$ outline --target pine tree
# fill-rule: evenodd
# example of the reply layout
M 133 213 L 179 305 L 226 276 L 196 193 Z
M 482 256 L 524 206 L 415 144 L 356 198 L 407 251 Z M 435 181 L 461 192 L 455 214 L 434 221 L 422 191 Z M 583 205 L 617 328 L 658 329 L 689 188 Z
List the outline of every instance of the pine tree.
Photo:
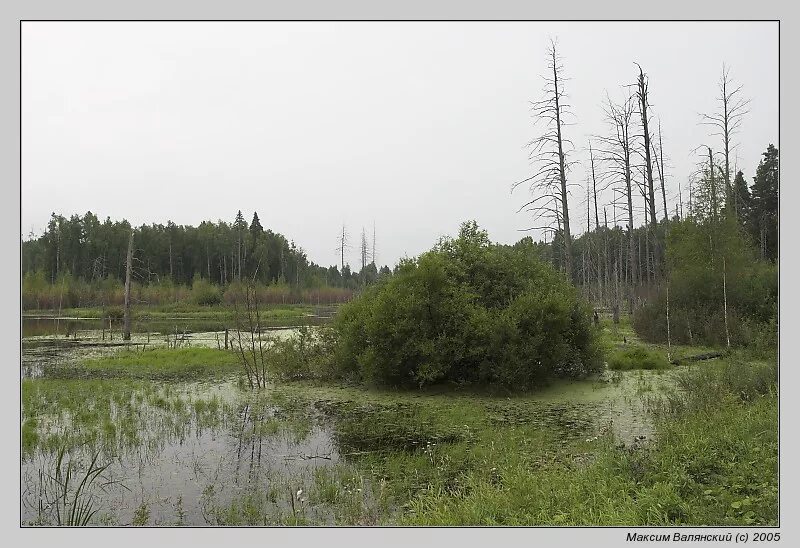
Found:
M 756 172 L 752 188 L 750 215 L 749 222 L 751 233 L 758 244 L 762 258 L 774 260 L 778 258 L 778 207 L 779 171 L 779 151 L 771 143 L 765 152 Z
M 250 225 L 249 230 L 251 234 L 253 240 L 256 240 L 259 235 L 263 232 L 263 228 L 260 222 L 257 212 L 254 212 L 252 221 Z
M 749 218 L 749 211 L 751 199 L 750 191 L 749 190 L 742 171 L 740 169 L 737 173 L 733 182 L 734 203 L 736 212 L 738 218 L 743 221 Z

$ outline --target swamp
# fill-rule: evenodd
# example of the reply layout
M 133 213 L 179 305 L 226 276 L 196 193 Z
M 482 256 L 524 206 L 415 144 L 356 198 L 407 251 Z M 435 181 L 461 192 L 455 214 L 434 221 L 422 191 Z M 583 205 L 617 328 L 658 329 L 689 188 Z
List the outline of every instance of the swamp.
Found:
M 83 526 L 640 526 L 779 527 L 779 280 L 778 21 L 650 22 L 453 22 L 257 21 L 59 22 L 20 22 L 21 125 L 20 316 L 20 527 Z
M 222 331 L 191 331 L 191 324 L 162 333 L 148 325 L 123 345 L 120 332 L 101 332 L 91 321 L 39 319 L 22 322 L 21 523 L 25 525 L 136 525 L 619 524 L 725 523 L 774 524 L 777 517 L 777 421 L 774 386 L 770 392 L 769 363 L 749 362 L 736 355 L 665 369 L 608 370 L 584 380 L 555 380 L 539 390 L 522 394 L 465 387 L 436 386 L 413 391 L 399 391 L 312 380 L 271 381 L 263 391 L 247 388 L 234 350 L 219 349 Z M 767 388 L 749 401 L 733 403 L 721 411 L 705 410 L 687 385 L 689 376 L 720 374 L 734 367 L 746 368 L 750 377 L 767 378 Z M 613 347 L 642 345 L 626 322 L 618 326 L 603 317 L 601 335 Z M 305 327 L 265 330 L 260 336 L 269 341 L 296 338 Z M 703 469 L 702 461 L 735 441 L 739 446 L 710 469 Z M 674 355 L 697 354 L 697 348 L 674 347 Z M 749 437 L 758 437 L 759 444 L 744 444 Z M 691 448 L 693 456 L 680 458 L 681 452 Z

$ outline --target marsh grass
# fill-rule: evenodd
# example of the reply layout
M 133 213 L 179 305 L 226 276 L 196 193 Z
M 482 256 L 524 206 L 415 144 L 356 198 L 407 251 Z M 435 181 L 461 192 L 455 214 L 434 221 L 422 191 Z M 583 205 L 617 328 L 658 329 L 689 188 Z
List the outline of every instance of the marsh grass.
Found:
M 671 366 L 665 355 L 656 351 L 650 350 L 643 346 L 634 345 L 615 352 L 608 358 L 608 367 L 613 370 L 621 370 L 625 371 L 634 369 L 657 370 L 669 369 Z
M 22 459 L 30 459 L 38 452 L 54 454 L 63 446 L 69 451 L 82 447 L 100 451 L 109 457 L 126 453 L 143 446 L 152 449 L 160 448 L 166 441 L 184 436 L 191 429 L 219 428 L 227 424 L 226 417 L 233 413 L 231 406 L 215 394 L 209 395 L 187 393 L 176 389 L 169 384 L 159 385 L 140 380 L 118 379 L 65 380 L 61 379 L 22 379 L 23 420 L 22 425 Z
M 81 473 L 74 457 L 67 458 L 66 448 L 62 446 L 57 453 L 51 470 L 40 469 L 38 491 L 38 522 L 42 524 L 50 523 L 54 519 L 55 525 L 72 526 L 86 526 L 99 509 L 93 491 L 96 480 L 108 468 L 109 464 L 98 464 L 99 452 L 95 452 L 86 470 Z
M 240 370 L 235 352 L 208 348 L 188 348 L 172 349 L 122 350 L 112 355 L 86 360 L 74 368 L 59 368 L 64 376 L 144 379 L 161 380 L 190 380 L 211 376 L 230 375 Z

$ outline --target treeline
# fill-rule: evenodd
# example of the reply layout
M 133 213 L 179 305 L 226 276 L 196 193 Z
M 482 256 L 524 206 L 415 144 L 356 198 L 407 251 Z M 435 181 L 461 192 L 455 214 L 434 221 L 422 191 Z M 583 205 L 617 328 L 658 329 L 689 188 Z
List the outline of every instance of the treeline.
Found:
M 208 304 L 225 301 L 226 287 L 249 280 L 260 286 L 266 302 L 339 302 L 349 299 L 355 291 L 376 281 L 380 275 L 391 275 L 386 265 L 379 270 L 374 263 L 364 264 L 360 271 L 353 272 L 349 265 L 324 267 L 309 261 L 304 251 L 281 234 L 263 228 L 256 212 L 248 225 L 240 210 L 232 223 L 203 221 L 198 227 L 173 223 L 144 225 L 134 228 L 127 220 L 113 221 L 109 218 L 101 222 L 93 212 L 67 217 L 53 213 L 44 234 L 22 241 L 23 307 L 51 308 L 121 303 L 126 267 L 126 258 L 129 236 L 134 231 L 132 270 L 134 297 L 138 294 L 142 302 L 161 304 L 188 300 Z M 195 285 L 204 289 L 192 293 Z

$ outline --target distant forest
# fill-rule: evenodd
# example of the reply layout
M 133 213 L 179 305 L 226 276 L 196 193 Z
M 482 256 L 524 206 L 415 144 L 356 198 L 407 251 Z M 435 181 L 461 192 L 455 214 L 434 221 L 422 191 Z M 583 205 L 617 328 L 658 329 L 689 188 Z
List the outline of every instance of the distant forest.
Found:
M 349 265 L 324 267 L 308 260 L 304 250 L 281 234 L 263 228 L 256 212 L 248 225 L 240 210 L 232 223 L 203 221 L 199 226 L 179 225 L 175 223 L 144 225 L 135 229 L 133 268 L 135 280 L 141 283 L 157 284 L 167 280 L 177 284 L 191 284 L 196 278 L 220 285 L 250 279 L 263 284 L 278 284 L 304 288 L 331 287 L 355 289 L 378 279 L 379 271 L 370 258 L 370 246 L 363 246 L 362 267 L 359 272 L 352 272 Z M 74 215 L 68 218 L 53 213 L 44 234 L 22 242 L 22 274 L 37 273 L 51 284 L 66 274 L 88 282 L 111 278 L 121 280 L 125 277 L 127 245 L 132 228 L 128 221 L 99 220 L 96 214 L 88 212 L 82 216 Z M 385 265 L 380 272 L 390 273 Z

